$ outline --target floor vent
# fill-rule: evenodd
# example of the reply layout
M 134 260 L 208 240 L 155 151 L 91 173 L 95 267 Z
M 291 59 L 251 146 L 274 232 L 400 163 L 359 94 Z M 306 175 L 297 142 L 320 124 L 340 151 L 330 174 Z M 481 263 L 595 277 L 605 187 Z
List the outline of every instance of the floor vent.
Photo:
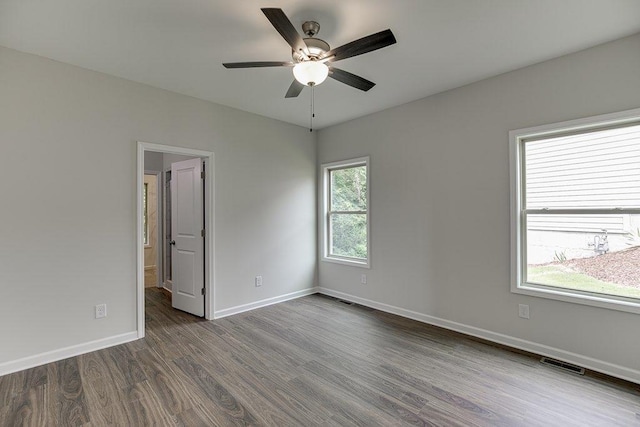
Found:
M 546 357 L 541 358 L 541 363 L 551 366 L 576 374 L 580 375 L 584 375 L 585 369 L 581 367 L 561 361 L 553 359 Z
M 336 299 L 336 301 L 347 305 L 353 305 L 356 304 L 352 302 L 339 299 Z

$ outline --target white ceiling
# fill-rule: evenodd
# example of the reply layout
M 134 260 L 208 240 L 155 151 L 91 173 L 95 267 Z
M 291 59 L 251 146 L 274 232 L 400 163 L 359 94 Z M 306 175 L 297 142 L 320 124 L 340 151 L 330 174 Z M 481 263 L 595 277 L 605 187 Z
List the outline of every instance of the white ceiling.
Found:
M 0 0 L 0 45 L 181 93 L 303 126 L 308 126 L 310 94 L 308 87 L 297 99 L 285 99 L 284 94 L 293 79 L 290 68 L 272 68 L 227 70 L 220 63 L 265 60 L 287 61 L 291 59 L 289 47 L 261 12 L 260 7 L 281 7 L 298 30 L 306 19 L 321 23 L 320 37 L 334 47 L 390 27 L 398 41 L 396 45 L 336 63 L 338 67 L 376 82 L 377 86 L 365 93 L 330 79 L 315 89 L 316 113 L 314 127 L 322 128 L 512 70 L 640 32 L 640 0 L 315 0 L 274 0 L 270 1 L 242 0 Z

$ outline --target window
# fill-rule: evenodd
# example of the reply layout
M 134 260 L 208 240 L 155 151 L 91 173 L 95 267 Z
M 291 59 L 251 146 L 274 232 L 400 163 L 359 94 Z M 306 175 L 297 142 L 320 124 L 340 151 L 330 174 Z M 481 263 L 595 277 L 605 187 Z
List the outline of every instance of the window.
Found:
M 368 268 L 370 261 L 369 228 L 369 157 L 322 165 L 323 177 L 324 213 L 323 230 L 324 242 L 323 260 L 328 261 L 361 266 Z
M 512 290 L 516 292 L 640 313 L 640 197 L 640 109 L 628 112 L 510 132 L 512 171 L 514 184 L 512 188 L 512 219 L 513 271 Z

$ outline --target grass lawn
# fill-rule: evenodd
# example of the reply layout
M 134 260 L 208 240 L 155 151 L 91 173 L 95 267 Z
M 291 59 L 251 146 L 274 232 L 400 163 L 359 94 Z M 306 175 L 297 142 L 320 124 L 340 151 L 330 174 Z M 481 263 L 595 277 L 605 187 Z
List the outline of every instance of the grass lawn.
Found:
M 640 289 L 608 282 L 604 282 L 587 275 L 575 272 L 568 268 L 561 265 L 546 265 L 542 266 L 529 266 L 527 272 L 527 281 L 531 283 L 535 283 L 548 286 L 573 289 L 588 292 L 636 298 L 640 298 Z

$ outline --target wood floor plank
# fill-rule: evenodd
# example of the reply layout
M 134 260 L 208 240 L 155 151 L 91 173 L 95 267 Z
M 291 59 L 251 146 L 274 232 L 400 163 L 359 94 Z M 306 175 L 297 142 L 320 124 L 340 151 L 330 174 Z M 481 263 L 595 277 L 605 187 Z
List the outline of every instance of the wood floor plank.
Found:
M 195 393 L 191 393 L 189 389 L 184 383 L 181 378 L 174 374 L 172 366 L 165 362 L 149 349 L 138 351 L 135 356 L 139 361 L 144 370 L 149 383 L 156 394 L 160 399 L 164 408 L 174 415 L 185 411 L 195 406 L 203 403 Z
M 383 312 L 316 294 L 210 322 L 172 309 L 171 294 L 158 288 L 146 289 L 146 335 L 144 339 L 0 377 L 0 426 L 33 425 L 43 426 L 104 425 L 228 426 L 233 425 L 297 426 L 389 426 L 412 425 L 441 426 L 640 426 L 640 385 L 589 372 L 582 377 L 539 364 L 539 357 Z
M 375 365 L 370 360 L 339 357 L 332 357 L 330 358 L 322 358 L 322 361 L 330 366 L 336 371 L 356 379 L 360 382 L 368 385 L 381 393 L 389 396 L 393 396 L 414 410 L 419 411 L 429 400 L 415 392 L 409 387 L 378 374 L 374 371 Z
M 278 374 L 271 374 L 270 369 L 259 360 L 255 360 L 250 353 L 239 354 L 234 352 L 230 360 L 236 366 L 232 375 L 227 375 L 221 380 L 236 392 L 237 398 L 247 407 L 266 425 L 316 425 L 322 422 L 325 418 L 307 409 L 303 402 L 288 394 L 288 383 Z
M 201 427 L 222 426 L 224 425 L 214 419 L 210 415 L 210 411 L 202 405 L 198 405 L 177 415 L 178 425 L 193 427 Z
M 43 365 L 34 368 L 0 377 L 0 402 L 4 402 L 6 405 L 13 398 L 33 388 L 39 387 L 44 385 L 48 382 L 47 367 Z
M 117 346 L 111 347 L 102 351 L 103 358 L 109 367 L 119 374 L 112 377 L 117 378 L 120 383 L 120 388 L 127 388 L 146 380 L 147 378 L 143 369 L 132 353 L 126 345 Z
M 245 351 L 250 352 L 260 359 L 262 363 L 269 367 L 272 373 L 277 374 L 281 379 L 288 380 L 294 378 L 297 374 L 296 368 L 305 362 L 312 359 L 312 355 L 306 352 L 302 351 L 294 345 L 277 337 L 253 327 L 252 323 L 247 323 L 244 318 L 237 322 L 231 320 L 229 330 L 233 337 L 241 337 L 243 339 L 233 338 L 233 346 L 237 349 L 241 348 Z M 227 342 L 231 341 L 227 338 Z
M 306 363 L 304 367 L 306 371 L 314 374 L 318 381 L 326 383 L 336 390 L 343 390 L 346 394 L 358 396 L 359 399 L 363 399 L 374 408 L 379 411 L 383 411 L 395 418 L 412 425 L 419 425 L 424 423 L 416 413 L 423 407 L 417 408 L 412 408 L 405 404 L 394 395 L 386 395 L 377 391 L 374 387 L 367 383 L 358 381 L 351 376 L 344 375 L 323 364 L 316 361 Z
M 427 396 L 428 401 L 434 400 L 443 402 L 453 407 L 457 408 L 458 412 L 472 414 L 474 418 L 480 418 L 486 420 L 494 425 L 507 425 L 512 421 L 515 425 L 515 421 L 502 414 L 496 413 L 490 409 L 457 394 L 439 387 L 419 377 L 397 365 L 383 364 L 379 366 L 379 372 L 383 373 L 396 380 L 409 385 Z
M 119 421 L 119 424 L 136 426 L 141 425 L 174 426 L 178 424 L 177 419 L 164 405 L 152 388 L 146 379 L 145 381 L 136 383 L 127 389 L 125 394 L 126 398 L 121 402 L 126 414 L 126 423 Z
M 163 332 L 159 333 L 155 331 L 148 331 L 144 339 L 148 346 L 153 349 L 153 351 L 161 355 L 165 360 L 172 360 L 187 355 L 184 350 L 172 340 L 171 336 Z
M 47 409 L 49 405 L 48 399 L 49 395 L 47 392 L 47 384 L 36 386 L 13 397 L 6 413 L 5 412 L 6 419 L 0 419 L 0 425 L 7 426 L 43 426 L 47 424 Z
M 88 382 L 103 379 L 111 376 L 106 364 L 102 358 L 101 354 L 106 352 L 91 352 L 78 356 L 78 363 L 79 369 L 83 382 Z
M 221 345 L 215 342 L 208 343 L 204 341 L 189 342 L 195 352 L 189 357 L 208 371 L 216 373 L 216 379 L 223 386 L 234 390 L 236 398 L 246 407 L 250 407 L 254 415 L 265 425 L 315 425 L 323 419 L 306 410 L 297 399 L 293 398 L 286 393 L 281 394 L 277 391 L 287 389 L 287 384 L 279 370 L 275 370 L 268 362 L 272 355 L 272 347 L 264 347 L 257 351 L 243 344 L 250 340 L 244 333 L 234 330 L 237 337 L 232 338 L 226 333 L 216 335 L 225 339 L 225 343 L 231 351 L 219 352 Z
M 0 377 L 0 406 L 4 406 L 8 405 L 12 398 L 16 395 L 23 391 L 22 387 L 23 379 L 26 371 L 21 371 Z
M 426 421 L 429 425 L 438 426 L 461 427 L 479 427 L 490 426 L 491 424 L 485 421 L 475 420 L 470 419 L 461 414 L 457 411 L 444 409 L 436 405 L 429 402 L 423 407 L 419 413 L 419 416 Z M 525 425 L 524 421 L 523 423 L 513 425 Z
M 55 393 L 55 398 L 49 398 L 49 408 L 53 410 L 57 425 L 80 426 L 91 422 L 88 413 L 81 376 L 78 365 L 78 358 L 70 358 L 57 362 L 48 365 L 48 376 L 51 381 L 51 387 L 48 389 Z
M 360 426 L 399 426 L 403 424 L 399 419 L 395 419 L 384 412 L 380 411 L 375 411 L 367 402 L 361 401 L 355 396 L 350 396 L 342 390 L 335 390 L 330 386 L 319 381 L 312 375 L 304 374 L 289 382 L 289 389 L 294 393 L 304 397 L 307 404 L 315 412 L 324 413 L 327 419 L 343 419 L 348 421 L 348 423 Z
M 234 395 L 222 385 L 204 369 L 199 364 L 195 363 L 191 357 L 188 356 L 183 358 L 177 359 L 174 362 L 180 369 L 194 379 L 199 387 L 209 396 L 210 400 L 216 407 L 218 412 L 222 414 L 227 422 L 231 425 L 258 425 L 256 418 L 238 402 Z
M 124 392 L 117 387 L 115 382 L 106 376 L 105 378 L 86 382 L 85 390 L 91 421 L 94 425 L 117 425 L 125 420 L 130 420 L 127 413 L 124 403 L 126 399 Z

